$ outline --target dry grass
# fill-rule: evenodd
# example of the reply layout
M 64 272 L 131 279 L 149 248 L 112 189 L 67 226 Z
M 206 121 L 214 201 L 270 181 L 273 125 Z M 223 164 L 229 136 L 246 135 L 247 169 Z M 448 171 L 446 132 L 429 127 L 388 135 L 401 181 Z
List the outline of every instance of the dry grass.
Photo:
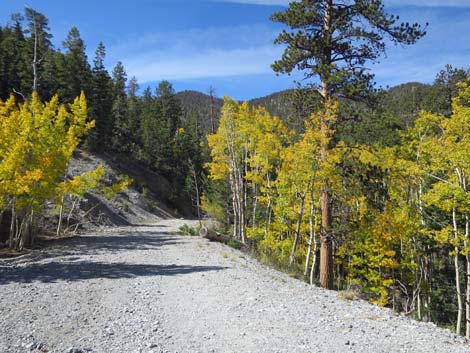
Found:
M 358 298 L 355 292 L 351 290 L 344 290 L 338 292 L 338 298 L 344 300 L 350 301 L 355 300 L 359 299 Z

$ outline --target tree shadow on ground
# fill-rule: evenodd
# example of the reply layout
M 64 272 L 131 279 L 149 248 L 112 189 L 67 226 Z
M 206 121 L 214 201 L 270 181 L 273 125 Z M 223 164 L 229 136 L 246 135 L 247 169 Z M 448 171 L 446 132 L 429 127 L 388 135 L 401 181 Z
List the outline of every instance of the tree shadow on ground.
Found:
M 123 251 L 140 250 L 150 250 L 158 248 L 165 245 L 173 245 L 179 243 L 184 243 L 183 239 L 176 237 L 174 233 L 165 231 L 153 232 L 131 232 L 121 231 L 108 234 L 89 235 L 71 238 L 64 241 L 56 241 L 46 252 L 64 249 L 69 250 L 75 253 L 92 254 L 96 252 L 104 251 L 112 253 Z
M 35 262 L 44 259 L 60 257 L 88 255 L 96 255 L 104 253 L 111 254 L 117 254 L 121 252 L 155 250 L 163 246 L 181 244 L 186 241 L 180 237 L 175 236 L 175 232 L 161 231 L 157 230 L 149 231 L 144 230 L 132 231 L 119 230 L 119 231 L 94 235 L 87 235 L 70 238 L 49 240 L 43 244 L 44 248 L 40 250 L 35 250 L 24 257 L 8 259 L 4 260 L 1 264 L 10 265 Z
M 60 281 L 70 281 L 74 282 L 100 278 L 107 279 L 119 279 L 143 277 L 156 276 L 172 276 L 189 274 L 199 272 L 218 271 L 227 269 L 227 267 L 215 266 L 166 265 L 140 264 L 112 263 L 107 263 L 88 261 L 66 262 L 58 262 L 55 261 L 47 263 L 33 263 L 23 267 L 9 268 L 0 268 L 0 285 L 5 285 L 11 283 L 29 283 L 37 281 L 45 283 L 52 283 Z

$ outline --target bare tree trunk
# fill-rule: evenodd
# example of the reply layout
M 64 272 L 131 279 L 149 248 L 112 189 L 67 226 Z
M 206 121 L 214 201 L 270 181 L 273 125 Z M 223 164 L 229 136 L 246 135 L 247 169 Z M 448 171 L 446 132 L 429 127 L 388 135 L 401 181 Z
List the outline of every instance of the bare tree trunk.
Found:
M 22 250 L 33 245 L 35 233 L 34 224 L 34 211 L 32 210 L 25 214 L 21 222 L 20 229 L 18 234 L 19 242 L 19 250 Z
M 33 92 L 37 91 L 38 83 L 38 60 L 37 56 L 38 44 L 38 30 L 36 21 L 36 17 L 37 16 L 33 15 L 33 20 L 34 32 L 31 34 L 34 35 L 34 39 L 33 58 L 32 66 L 33 70 L 33 88 L 32 86 Z
M 197 215 L 199 223 L 199 226 L 201 226 L 201 222 L 200 205 L 200 194 L 199 189 L 198 180 L 195 168 L 193 163 L 190 159 L 189 162 L 190 172 L 193 178 L 194 185 L 196 194 L 196 199 Z
M 459 259 L 459 249 L 456 244 L 454 251 L 455 253 L 454 257 L 455 279 L 456 289 L 458 308 L 457 320 L 456 329 L 456 333 L 459 334 L 461 333 L 461 324 L 463 313 L 463 308 L 461 288 L 460 280 Z M 456 211 L 454 208 L 452 211 L 454 237 L 458 236 L 457 230 L 458 232 L 456 217 Z
M 211 132 L 213 135 L 215 132 L 215 125 L 214 120 L 215 122 L 214 111 L 214 98 L 215 90 L 211 85 L 209 88 L 210 103 L 209 116 L 210 120 Z
M 67 230 L 70 226 L 70 222 L 73 212 L 74 211 L 76 206 L 79 201 L 79 199 L 73 197 L 72 206 L 67 216 L 67 221 L 66 228 Z M 93 208 L 88 211 L 88 212 L 92 210 L 94 207 Z

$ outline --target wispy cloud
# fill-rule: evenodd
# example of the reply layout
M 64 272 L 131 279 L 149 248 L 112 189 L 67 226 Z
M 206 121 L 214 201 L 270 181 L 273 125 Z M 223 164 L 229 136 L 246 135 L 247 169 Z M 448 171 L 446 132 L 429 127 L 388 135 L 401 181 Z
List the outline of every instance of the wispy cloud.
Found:
M 163 80 L 185 80 L 214 77 L 224 77 L 248 75 L 256 75 L 271 72 L 270 65 L 274 60 L 280 56 L 279 50 L 270 46 L 257 48 L 226 50 L 212 50 L 196 53 L 190 53 L 185 56 L 160 55 L 162 53 L 148 53 L 142 56 L 138 56 L 124 60 L 124 63 L 130 75 L 136 76 L 140 82 L 149 82 Z
M 470 0 L 385 0 L 385 4 L 390 6 L 403 7 L 415 6 L 418 7 L 455 7 L 470 8 Z
M 262 5 L 275 6 L 286 6 L 291 2 L 294 0 L 214 0 L 212 1 L 221 2 L 241 3 L 244 4 Z
M 384 0 L 384 3 L 389 6 L 402 7 L 416 6 L 417 7 L 455 7 L 470 8 L 470 0 Z M 214 1 L 225 2 L 238 3 L 258 5 L 279 6 L 286 6 L 294 0 L 212 0 Z
M 124 64 L 129 77 L 136 76 L 140 83 L 149 83 L 165 79 L 176 82 L 218 82 L 221 86 L 232 79 L 238 80 L 244 76 L 243 86 L 248 92 L 256 83 L 247 84 L 249 76 L 258 84 L 259 77 L 276 77 L 269 66 L 281 56 L 282 48 L 273 44 L 273 39 L 279 34 L 279 27 L 270 22 L 259 24 L 245 24 L 221 27 L 215 24 L 208 28 L 187 28 L 179 30 L 149 32 L 120 37 L 108 46 L 109 63 L 121 60 Z M 368 67 L 375 73 L 379 85 L 394 85 L 409 81 L 433 82 L 437 72 L 447 64 L 451 64 L 456 67 L 467 67 L 470 56 L 470 38 L 452 35 L 452 33 L 465 33 L 468 23 L 468 11 L 455 8 L 444 9 L 432 6 L 439 2 L 432 0 L 385 0 L 388 5 L 393 4 L 398 7 L 396 11 L 404 21 L 414 21 L 429 22 L 428 35 L 411 47 L 389 46 L 388 57 L 382 58 L 382 63 Z M 228 2 L 273 3 L 279 4 L 289 2 L 284 0 L 212 0 Z M 466 1 L 450 0 L 445 5 L 469 5 Z M 293 78 L 283 78 L 285 83 Z M 410 6 L 410 4 L 427 7 Z
M 271 72 L 270 64 L 280 57 L 282 49 L 272 44 L 277 31 L 271 27 L 264 25 L 243 25 L 245 26 L 199 29 L 162 33 L 147 34 L 138 38 L 129 38 L 116 45 L 109 48 L 109 53 L 113 61 L 120 60 L 124 63 L 129 76 L 135 76 L 141 82 L 159 81 L 163 79 L 172 80 L 183 80 L 213 77 L 222 77 L 263 74 Z

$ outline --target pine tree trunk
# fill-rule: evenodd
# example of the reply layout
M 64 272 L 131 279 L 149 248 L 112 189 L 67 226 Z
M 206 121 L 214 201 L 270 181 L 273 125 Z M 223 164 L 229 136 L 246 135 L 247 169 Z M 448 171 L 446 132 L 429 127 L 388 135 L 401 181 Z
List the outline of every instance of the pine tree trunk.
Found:
M 320 249 L 320 285 L 322 288 L 333 289 L 333 251 L 332 246 L 331 223 L 331 197 L 326 186 L 322 193 L 321 205 L 322 219 L 322 227 L 320 237 L 321 246 Z
M 322 218 L 320 240 L 320 285 L 322 288 L 333 289 L 333 257 L 332 234 L 331 194 L 327 179 L 322 189 L 321 202 L 321 210 Z M 326 37 L 331 37 L 331 16 L 332 0 L 326 0 L 325 3 L 323 29 Z M 331 73 L 326 76 L 321 76 L 321 91 L 326 109 L 330 96 L 329 76 Z M 324 143 L 321 147 L 321 158 L 322 162 L 326 162 L 329 145 Z M 324 54 L 322 65 L 331 65 L 331 50 Z M 320 128 L 321 128 L 323 137 L 326 137 L 328 129 L 328 123 L 322 119 Z

